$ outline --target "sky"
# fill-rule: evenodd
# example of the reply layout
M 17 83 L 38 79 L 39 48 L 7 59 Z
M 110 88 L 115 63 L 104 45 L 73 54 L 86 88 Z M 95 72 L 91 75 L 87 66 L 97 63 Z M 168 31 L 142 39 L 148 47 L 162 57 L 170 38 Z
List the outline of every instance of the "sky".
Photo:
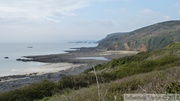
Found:
M 0 43 L 25 42 L 56 42 L 68 40 L 99 40 L 103 38 L 108 34 L 118 32 L 129 32 L 139 28 L 143 27 L 160 22 L 171 20 L 180 20 L 180 0 L 0 0 Z

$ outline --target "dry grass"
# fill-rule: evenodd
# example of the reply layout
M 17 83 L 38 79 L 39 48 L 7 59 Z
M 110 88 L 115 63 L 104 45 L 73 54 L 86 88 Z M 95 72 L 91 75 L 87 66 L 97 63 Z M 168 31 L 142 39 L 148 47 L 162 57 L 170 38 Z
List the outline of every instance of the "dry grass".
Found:
M 126 77 L 109 83 L 100 84 L 100 93 L 105 95 L 101 101 L 123 101 L 123 94 L 128 93 L 151 93 L 156 94 L 160 93 L 162 94 L 166 93 L 166 87 L 172 82 L 178 82 L 180 79 L 180 67 L 174 67 L 166 70 L 156 71 L 155 71 L 148 73 L 138 74 L 138 75 Z M 49 101 L 98 101 L 98 98 L 97 85 L 93 85 L 88 88 L 84 88 L 77 90 L 73 90 L 63 95 L 56 95 L 50 98 Z

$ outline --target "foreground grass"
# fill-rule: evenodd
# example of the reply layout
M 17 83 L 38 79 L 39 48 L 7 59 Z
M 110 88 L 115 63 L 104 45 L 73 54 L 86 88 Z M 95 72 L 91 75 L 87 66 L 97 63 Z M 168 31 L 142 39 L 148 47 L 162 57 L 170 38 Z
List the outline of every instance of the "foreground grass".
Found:
M 44 81 L 27 86 L 14 90 L 8 92 L 2 93 L 0 95 L 0 101 L 33 101 L 35 99 L 40 99 L 44 97 L 51 96 L 52 96 L 53 92 L 53 91 L 56 87 L 55 83 L 45 80 Z
M 114 101 L 115 99 L 115 97 L 117 101 L 123 101 L 123 94 L 136 93 L 136 94 L 139 93 L 162 94 L 167 93 L 180 94 L 180 80 L 180 74 L 179 76 L 180 71 L 180 67 L 175 67 L 165 70 L 155 71 L 147 73 L 144 73 L 127 77 L 113 81 L 109 83 L 105 83 L 100 85 L 101 96 L 101 100 L 110 101 Z M 57 94 L 52 97 L 44 99 L 43 101 L 88 101 L 98 101 L 98 94 L 96 85 L 93 85 L 87 88 L 82 88 L 78 90 L 74 90 L 68 89 L 62 94 Z
M 178 80 L 180 80 L 179 74 L 180 72 L 179 67 L 180 69 L 180 47 L 179 49 L 180 43 L 176 44 L 173 44 L 163 49 L 154 51 L 143 52 L 133 56 L 129 56 L 122 58 L 113 60 L 106 64 L 98 64 L 95 68 L 100 85 L 100 99 L 97 93 L 96 78 L 93 72 L 93 69 L 86 70 L 86 71 L 78 75 L 64 77 L 60 79 L 58 83 L 47 81 L 42 81 L 42 82 L 23 87 L 18 89 L 3 93 L 0 93 L 0 101 L 31 101 L 40 99 L 44 98 L 43 101 L 49 100 L 52 101 L 97 101 L 98 99 L 110 101 L 117 99 L 117 101 L 122 100 L 123 93 L 180 93 L 180 85 Z

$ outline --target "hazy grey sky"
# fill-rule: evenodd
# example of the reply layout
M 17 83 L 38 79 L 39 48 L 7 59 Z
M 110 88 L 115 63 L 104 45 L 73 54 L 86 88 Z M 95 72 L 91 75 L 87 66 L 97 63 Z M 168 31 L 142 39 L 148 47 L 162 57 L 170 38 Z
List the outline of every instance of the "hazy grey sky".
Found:
M 57 42 L 63 40 L 98 40 L 106 36 L 107 34 L 117 32 L 131 31 L 141 27 L 163 21 L 172 20 L 180 20 L 180 0 L 0 0 L 0 43 L 3 42 L 53 42 L 53 41 Z

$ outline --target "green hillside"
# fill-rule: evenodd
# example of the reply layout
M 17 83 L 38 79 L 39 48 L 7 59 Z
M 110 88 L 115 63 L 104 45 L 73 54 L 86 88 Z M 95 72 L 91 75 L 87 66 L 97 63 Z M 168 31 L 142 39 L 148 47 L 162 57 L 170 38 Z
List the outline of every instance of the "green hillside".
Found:
M 117 34 L 109 37 L 104 40 L 100 41 L 100 42 L 97 48 L 99 49 L 112 50 L 131 50 L 144 51 L 156 49 L 159 49 L 168 45 L 175 42 L 180 42 L 180 21 L 166 21 L 168 22 L 164 22 L 156 24 L 142 28 L 139 29 L 128 33 L 122 34 Z
M 138 53 L 137 55 L 124 57 L 125 58 L 115 59 L 105 64 L 95 66 L 95 68 L 99 82 L 100 82 L 100 87 L 99 89 L 101 94 L 100 97 L 98 95 L 98 91 L 97 84 L 95 79 L 94 72 L 93 68 L 90 69 L 85 71 L 85 72 L 80 75 L 73 77 L 65 77 L 69 79 L 72 82 L 67 84 L 72 84 L 77 86 L 74 88 L 73 87 L 64 93 L 62 94 L 57 94 L 52 97 L 48 98 L 47 97 L 48 101 L 63 101 L 67 99 L 69 100 L 67 101 L 85 101 L 83 100 L 92 101 L 98 101 L 99 98 L 103 101 L 103 100 L 110 101 L 114 101 L 115 97 L 117 101 L 123 101 L 123 94 L 132 93 L 138 93 L 161 94 L 168 93 L 175 94 L 179 94 L 180 92 L 180 74 L 179 76 L 180 70 L 180 44 L 178 43 L 174 43 L 160 50 L 144 52 Z M 60 85 L 63 87 L 68 88 L 65 84 L 64 86 Z M 61 83 L 64 80 L 60 80 Z M 75 84 L 79 84 L 78 86 Z M 79 86 L 82 85 L 83 83 L 83 86 Z M 74 90 L 76 88 L 78 89 Z
M 115 59 L 105 64 L 100 64 L 94 67 L 97 75 L 96 77 L 93 69 L 93 68 L 89 69 L 82 73 L 78 75 L 72 76 L 67 76 L 60 79 L 58 83 L 54 83 L 49 81 L 44 81 L 40 83 L 35 84 L 20 88 L 21 89 L 14 90 L 0 94 L 0 101 L 32 101 L 36 99 L 43 99 L 41 101 L 85 101 L 83 100 L 92 101 L 98 101 L 98 99 L 104 99 L 107 101 L 113 101 L 115 96 L 118 101 L 123 101 L 123 94 L 128 93 L 158 93 L 162 94 L 167 93 L 180 94 L 180 82 L 179 84 L 180 76 L 179 74 L 180 70 L 180 43 L 174 43 L 162 49 L 158 50 L 143 52 L 136 54 L 138 55 L 124 57 L 124 58 Z M 99 85 L 100 96 L 98 96 L 97 79 L 98 77 Z
M 82 72 L 81 77 L 77 77 L 80 76 L 80 75 L 73 77 L 65 77 L 68 78 L 74 78 L 69 80 L 72 82 L 67 84 L 72 84 L 79 88 L 75 90 L 74 89 L 76 88 L 66 89 L 65 93 L 61 94 L 57 94 L 52 97 L 48 98 L 45 98 L 49 101 L 63 101 L 68 99 L 68 101 L 98 101 L 98 99 L 101 99 L 101 101 L 105 100 L 106 101 L 114 101 L 116 97 L 116 101 L 123 101 L 123 94 L 135 93 L 135 94 L 139 93 L 160 94 L 168 93 L 173 94 L 180 94 L 180 74 L 179 76 L 180 70 L 180 44 L 178 43 L 173 43 L 165 48 L 160 50 L 144 52 L 138 53 L 137 55 L 124 57 L 125 58 L 115 59 L 105 64 L 95 66 L 95 68 L 100 85 L 99 86 L 100 96 L 98 96 L 98 90 L 97 83 L 95 79 L 94 72 L 93 68 L 86 70 L 83 74 Z M 63 87 L 67 88 L 65 85 L 61 87 Z M 60 80 L 61 83 L 64 80 Z M 77 78 L 79 82 L 77 83 Z M 79 84 L 78 87 L 76 84 Z M 79 85 L 83 84 L 83 86 Z
M 115 33 L 112 33 L 108 35 L 104 38 L 97 42 L 99 43 L 109 39 L 109 38 L 114 37 L 120 36 L 122 34 L 126 34 L 126 32 L 119 32 Z

